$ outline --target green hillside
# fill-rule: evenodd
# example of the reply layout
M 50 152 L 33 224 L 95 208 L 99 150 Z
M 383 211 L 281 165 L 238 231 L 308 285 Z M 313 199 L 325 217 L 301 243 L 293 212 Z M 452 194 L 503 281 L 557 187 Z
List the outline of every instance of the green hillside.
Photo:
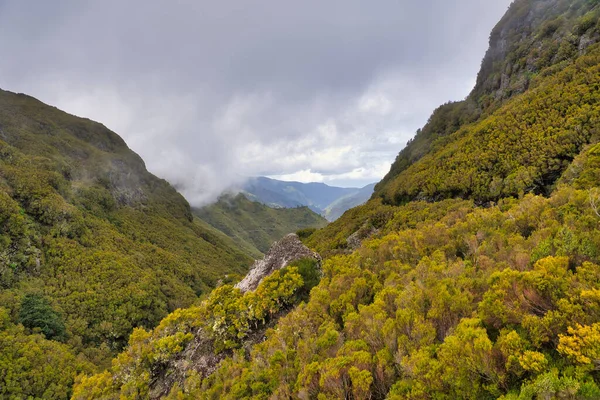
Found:
M 74 376 L 83 370 L 90 371 L 97 365 L 105 365 L 115 352 L 120 350 L 135 327 L 153 327 L 172 310 L 191 305 L 203 294 L 208 292 L 224 274 L 245 272 L 252 260 L 237 248 L 231 240 L 194 222 L 188 202 L 166 182 L 148 173 L 142 160 L 128 148 L 121 138 L 100 124 L 72 116 L 24 95 L 0 91 L 0 398 L 69 398 Z
M 173 385 L 169 398 L 188 399 L 289 399 L 600 399 L 600 147 L 599 140 L 600 60 L 599 1 L 516 0 L 494 31 L 473 93 L 465 101 L 441 106 L 401 154 L 368 203 L 348 211 L 339 219 L 311 235 L 306 242 L 324 256 L 324 275 L 307 300 L 279 320 L 263 341 L 249 349 L 238 339 L 229 341 L 228 358 L 209 376 L 191 374 L 183 384 Z M 164 319 L 162 328 L 138 335 L 109 371 L 82 380 L 76 387 L 76 399 L 135 397 L 149 392 L 160 363 L 177 356 L 184 341 L 193 338 L 199 315 L 191 310 Z M 211 332 L 220 341 L 244 327 L 253 307 L 233 290 L 213 292 L 204 308 L 219 303 L 231 311 Z M 260 292 L 259 300 L 278 304 L 281 294 Z M 158 362 L 155 354 L 173 343 Z M 282 281 L 270 287 L 291 288 Z
M 270 247 L 273 243 L 289 233 L 308 228 L 320 228 L 326 225 L 327 221 L 307 207 L 283 208 L 272 208 L 257 202 L 250 201 L 242 193 L 235 196 L 222 196 L 215 204 L 192 210 L 193 214 L 216 229 L 224 233 L 234 240 L 236 244 L 248 254 L 259 259 Z
M 436 200 L 451 197 L 474 198 L 482 202 L 526 192 L 548 193 L 561 172 L 586 143 L 595 141 L 597 132 L 584 128 L 597 117 L 597 90 L 593 65 L 598 60 L 593 56 L 581 58 L 598 39 L 600 34 L 598 2 L 594 0 L 587 1 L 555 0 L 549 1 L 521 0 L 514 2 L 490 35 L 490 47 L 483 60 L 475 88 L 466 100 L 443 105 L 434 112 L 425 126 L 398 156 L 387 176 L 375 187 L 376 194 L 390 204 L 401 204 L 414 199 Z

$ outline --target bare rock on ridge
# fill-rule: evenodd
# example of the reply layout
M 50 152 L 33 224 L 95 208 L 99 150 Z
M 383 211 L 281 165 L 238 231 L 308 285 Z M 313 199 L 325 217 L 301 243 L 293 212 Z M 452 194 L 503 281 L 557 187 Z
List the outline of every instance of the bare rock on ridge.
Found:
M 283 268 L 292 262 L 304 258 L 312 258 L 320 261 L 321 257 L 316 253 L 312 251 L 301 242 L 297 235 L 292 233 L 287 235 L 273 245 L 262 260 L 257 260 L 243 280 L 234 286 L 244 292 L 252 291 L 256 289 L 262 280 L 277 270 Z
M 155 371 L 157 373 L 151 379 L 149 398 L 153 400 L 158 400 L 167 395 L 175 384 L 183 385 L 190 371 L 194 371 L 204 378 L 210 376 L 219 366 L 221 362 L 231 353 L 226 351 L 215 355 L 212 338 L 201 328 L 194 333 L 194 338 L 179 355 Z M 257 260 L 245 278 L 235 286 L 243 292 L 254 291 L 263 279 L 277 270 L 284 268 L 294 261 L 305 258 L 312 258 L 320 262 L 321 258 L 318 254 L 312 251 L 302 243 L 296 234 L 290 234 L 274 243 L 262 260 Z M 272 319 L 269 324 L 251 332 L 244 342 L 243 346 L 248 353 L 252 346 L 264 340 L 266 330 L 276 324 L 277 320 L 290 310 L 285 310 Z

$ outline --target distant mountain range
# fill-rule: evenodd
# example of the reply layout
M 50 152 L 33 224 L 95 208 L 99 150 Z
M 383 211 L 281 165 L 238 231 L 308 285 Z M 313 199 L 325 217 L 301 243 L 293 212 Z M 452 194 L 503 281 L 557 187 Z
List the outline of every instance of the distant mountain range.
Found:
M 364 203 L 371 197 L 375 184 L 371 184 L 361 188 L 345 188 L 330 186 L 323 183 L 307 183 L 282 181 L 264 177 L 256 177 L 246 182 L 241 191 L 248 199 L 262 203 L 271 207 L 280 208 L 288 208 L 306 206 L 323 216 L 330 221 L 337 219 L 348 209 Z

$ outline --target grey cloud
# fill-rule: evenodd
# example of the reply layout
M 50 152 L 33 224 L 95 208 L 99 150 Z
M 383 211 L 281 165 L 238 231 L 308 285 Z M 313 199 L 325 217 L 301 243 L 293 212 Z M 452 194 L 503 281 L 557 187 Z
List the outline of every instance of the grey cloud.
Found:
M 325 182 L 360 183 L 377 180 L 402 147 L 438 104 L 467 95 L 487 45 L 488 33 L 507 7 L 510 1 L 454 0 L 310 1 L 223 1 L 145 0 L 64 1 L 0 0 L 0 53 L 7 55 L 0 64 L 0 87 L 28 93 L 75 114 L 99 120 L 122 135 L 134 150 L 140 153 L 151 170 L 178 185 L 191 202 L 199 204 L 213 199 L 220 191 L 239 182 L 247 175 L 265 174 L 291 176 L 306 170 Z

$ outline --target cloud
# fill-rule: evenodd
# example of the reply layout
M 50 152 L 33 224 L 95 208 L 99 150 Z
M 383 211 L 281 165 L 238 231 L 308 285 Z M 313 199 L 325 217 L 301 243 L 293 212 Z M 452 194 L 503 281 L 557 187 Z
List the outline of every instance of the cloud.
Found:
M 275 0 L 241 1 L 128 0 L 34 2 L 30 0 L 5 0 L 0 3 L 0 51 L 6 56 L 0 66 L 0 88 L 28 93 L 72 113 L 98 120 L 120 134 L 145 160 L 149 170 L 177 185 L 192 204 L 200 205 L 215 198 L 221 191 L 239 183 L 247 176 L 264 175 L 358 186 L 381 178 L 397 154 L 440 103 L 463 98 L 471 90 L 491 29 L 511 1 L 482 2 L 478 0 L 387 0 L 372 3 L 357 0 L 288 2 Z

